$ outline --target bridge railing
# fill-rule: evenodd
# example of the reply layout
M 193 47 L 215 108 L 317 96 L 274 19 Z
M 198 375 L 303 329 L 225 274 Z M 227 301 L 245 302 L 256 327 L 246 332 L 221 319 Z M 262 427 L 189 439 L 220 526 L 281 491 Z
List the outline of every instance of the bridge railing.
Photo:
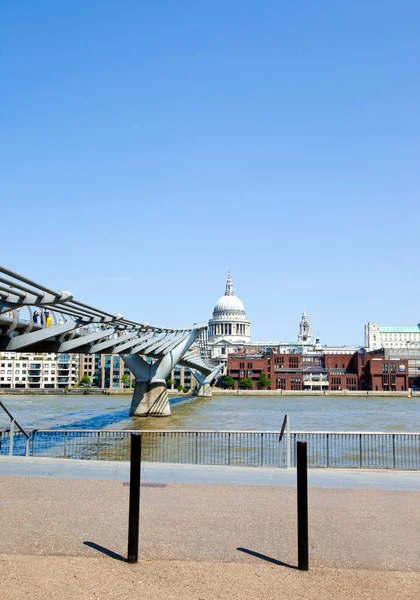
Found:
M 316 432 L 292 431 L 279 440 L 279 432 L 255 431 L 170 431 L 142 430 L 143 442 L 143 457 L 145 461 L 189 464 L 287 467 L 296 465 L 296 441 L 308 441 L 308 466 L 315 467 L 398 469 L 420 470 L 420 433 L 380 432 Z M 30 443 L 30 455 L 40 457 L 128 461 L 131 430 L 69 430 L 36 430 L 28 431 Z M 22 433 L 15 432 L 12 451 L 15 456 L 25 456 L 28 442 Z M 0 429 L 0 455 L 10 454 L 10 428 Z

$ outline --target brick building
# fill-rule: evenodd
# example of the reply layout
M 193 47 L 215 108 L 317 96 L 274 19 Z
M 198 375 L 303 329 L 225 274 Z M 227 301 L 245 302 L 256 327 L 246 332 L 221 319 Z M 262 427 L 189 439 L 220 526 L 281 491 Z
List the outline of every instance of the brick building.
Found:
M 252 389 L 258 389 L 258 383 L 261 372 L 265 373 L 270 382 L 269 390 L 292 390 L 337 391 L 341 390 L 404 391 L 408 390 L 408 365 L 406 360 L 392 359 L 386 358 L 383 351 L 369 352 L 360 351 L 353 354 L 293 354 L 267 353 L 241 354 L 229 355 L 227 369 L 228 373 L 235 381 L 235 389 L 239 388 L 240 379 L 250 379 L 252 383 Z

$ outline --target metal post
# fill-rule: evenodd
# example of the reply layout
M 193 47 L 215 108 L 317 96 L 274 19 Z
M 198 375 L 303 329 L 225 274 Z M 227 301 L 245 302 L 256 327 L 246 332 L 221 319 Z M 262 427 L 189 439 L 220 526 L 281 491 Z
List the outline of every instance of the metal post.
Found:
M 9 442 L 9 455 L 12 456 L 13 456 L 14 439 L 15 425 L 14 419 L 11 419 L 10 423 Z
M 392 437 L 392 442 L 393 460 L 393 467 L 395 470 L 396 466 L 396 461 L 395 444 L 395 434 L 393 434 Z
M 286 468 L 290 468 L 291 466 L 291 443 L 290 424 L 290 420 L 288 416 L 287 415 L 286 434 Z
M 68 457 L 67 456 L 67 439 L 68 433 L 66 430 L 64 437 L 64 458 Z
M 327 432 L 326 437 L 326 442 L 327 458 L 327 467 L 329 467 L 329 435 Z
M 35 435 L 37 430 L 33 430 L 32 433 L 32 447 L 31 456 L 34 456 L 35 454 Z
M 128 553 L 127 562 L 132 563 L 138 562 L 139 529 L 140 507 L 140 490 L 141 468 L 141 434 L 133 433 L 131 437 L 130 481 L 129 502 L 129 516 L 128 539 Z
M 299 570 L 309 570 L 308 541 L 308 496 L 307 473 L 307 443 L 298 441 L 297 444 L 297 513 L 298 535 L 298 566 Z
M 196 432 L 195 437 L 195 464 L 199 463 L 198 462 L 198 432 Z
M 25 456 L 30 456 L 30 440 L 29 435 L 26 439 Z
M 359 468 L 362 468 L 362 434 L 359 434 L 359 456 L 360 454 Z

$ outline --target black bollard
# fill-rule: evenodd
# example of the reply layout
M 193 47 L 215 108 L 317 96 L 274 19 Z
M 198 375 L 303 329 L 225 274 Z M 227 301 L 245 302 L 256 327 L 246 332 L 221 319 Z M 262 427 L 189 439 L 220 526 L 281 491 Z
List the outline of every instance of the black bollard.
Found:
M 140 433 L 135 433 L 131 435 L 130 481 L 129 502 L 129 516 L 128 539 L 128 553 L 127 562 L 132 563 L 138 562 L 139 530 L 140 508 L 140 489 L 141 467 L 141 446 L 142 442 Z
M 297 511 L 298 533 L 298 568 L 305 571 L 309 570 L 308 532 L 308 495 L 307 472 L 307 443 L 297 441 Z

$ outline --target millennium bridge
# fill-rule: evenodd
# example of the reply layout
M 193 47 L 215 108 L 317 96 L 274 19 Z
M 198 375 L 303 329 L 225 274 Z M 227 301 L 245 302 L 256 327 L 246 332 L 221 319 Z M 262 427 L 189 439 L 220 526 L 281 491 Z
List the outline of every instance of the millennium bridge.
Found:
M 198 382 L 198 396 L 211 396 L 211 387 L 221 368 L 210 361 L 207 343 L 207 326 L 198 324 L 181 329 L 151 326 L 147 324 L 128 320 L 119 314 L 112 314 L 76 300 L 70 292 L 52 290 L 0 265 L 0 351 L 7 352 L 23 351 L 49 353 L 116 354 L 120 355 L 136 380 L 131 406 L 130 414 L 136 416 L 169 416 L 170 410 L 166 381 L 175 365 L 188 367 Z

